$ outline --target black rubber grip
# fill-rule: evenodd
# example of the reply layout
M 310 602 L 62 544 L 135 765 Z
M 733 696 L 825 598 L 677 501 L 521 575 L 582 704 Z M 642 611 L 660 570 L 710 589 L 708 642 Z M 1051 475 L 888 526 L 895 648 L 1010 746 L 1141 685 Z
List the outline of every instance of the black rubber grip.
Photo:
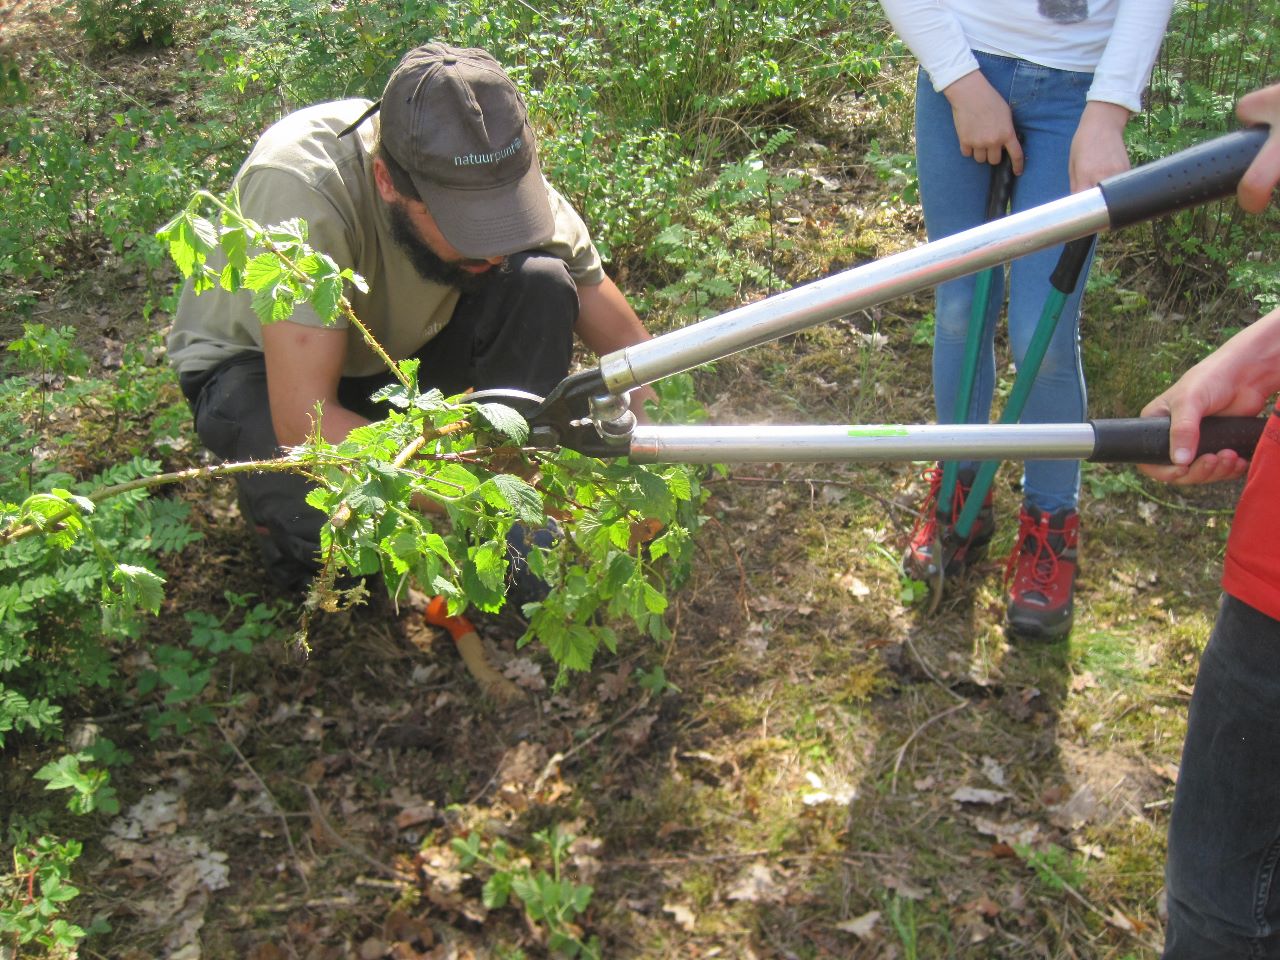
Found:
M 1095 432 L 1094 451 L 1087 459 L 1093 462 L 1170 464 L 1169 436 L 1170 422 L 1168 418 L 1146 417 L 1142 418 L 1096 420 L 1091 422 Z M 1201 422 L 1197 456 L 1229 449 L 1244 457 L 1251 457 L 1268 418 L 1231 416 L 1227 417 L 1206 417 Z
M 1107 207 L 1112 229 L 1118 229 L 1149 219 L 1230 195 L 1266 140 L 1269 127 L 1257 126 L 1225 135 L 1106 179 L 1099 184 Z
M 1071 241 L 1066 244 L 1051 276 L 1050 281 L 1054 288 L 1068 296 L 1074 291 L 1085 263 L 1092 248 L 1096 235 L 1090 235 Z
M 1010 157 L 1007 152 L 1002 155 L 1000 163 L 993 169 L 988 194 L 985 221 L 989 222 L 1004 216 L 1006 212 L 1011 198 L 1014 176 Z

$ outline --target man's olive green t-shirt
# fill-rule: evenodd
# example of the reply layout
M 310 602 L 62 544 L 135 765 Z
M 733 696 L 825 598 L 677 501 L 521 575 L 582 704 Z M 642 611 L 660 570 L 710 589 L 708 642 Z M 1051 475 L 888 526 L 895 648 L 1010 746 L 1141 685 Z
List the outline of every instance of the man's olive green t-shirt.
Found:
M 460 295 L 456 288 L 423 280 L 401 248 L 392 240 L 388 211 L 377 192 L 371 161 L 377 135 L 377 117 L 340 139 L 337 135 L 369 108 L 370 100 L 350 99 L 308 107 L 285 117 L 265 132 L 241 168 L 235 181 L 243 214 L 265 226 L 300 217 L 307 222 L 309 244 L 333 258 L 340 268 L 351 268 L 368 283 L 368 293 L 346 287 L 355 313 L 393 359 L 404 359 L 417 351 L 449 322 Z M 262 349 L 261 324 L 251 305 L 251 292 L 229 293 L 219 288 L 195 296 L 189 281 L 182 292 L 167 345 L 169 358 L 179 374 L 199 373 L 234 355 Z M 564 260 L 576 284 L 594 286 L 604 280 L 600 257 L 579 214 L 548 185 L 555 218 L 554 236 L 542 249 Z M 367 376 L 386 369 L 353 327 L 349 330 L 343 376 Z M 295 311 L 292 322 L 322 327 L 323 323 L 311 308 L 304 304 Z

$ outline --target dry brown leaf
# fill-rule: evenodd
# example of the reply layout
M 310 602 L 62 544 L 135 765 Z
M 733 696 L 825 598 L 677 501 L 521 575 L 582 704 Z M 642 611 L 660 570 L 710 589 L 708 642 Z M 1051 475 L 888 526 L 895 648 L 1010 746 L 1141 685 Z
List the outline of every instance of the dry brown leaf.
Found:
M 662 907 L 664 913 L 670 914 L 678 926 L 687 932 L 693 932 L 696 927 L 696 916 L 686 905 L 675 903 L 664 903 Z
M 994 918 L 1000 914 L 1002 909 L 1000 905 L 984 894 L 980 896 L 975 900 L 965 905 L 966 909 L 972 910 L 980 915 L 989 919 Z
M 1100 685 L 1093 673 L 1089 671 L 1085 671 L 1072 677 L 1070 685 L 1071 692 L 1076 693 L 1082 692 L 1085 690 L 1099 687 Z
M 779 902 L 785 898 L 785 888 L 775 878 L 771 870 L 764 864 L 754 863 L 741 875 L 736 885 L 725 895 L 728 900 L 751 902 Z
M 435 819 L 438 812 L 434 804 L 429 801 L 425 801 L 421 803 L 406 807 L 395 817 L 395 824 L 398 830 L 404 830 Z
M 997 840 L 1015 847 L 1019 845 L 1032 845 L 1040 836 L 1040 825 L 1030 821 L 1015 821 L 999 822 L 981 817 L 973 816 L 968 819 L 978 832 L 990 836 L 994 836 Z
M 505 751 L 499 763 L 497 779 L 500 784 L 506 787 L 519 787 L 527 789 L 535 783 L 545 767 L 549 756 L 545 746 L 522 741 L 515 746 Z
M 1013 798 L 1008 792 L 972 787 L 960 787 L 949 796 L 952 801 L 963 804 L 990 805 L 996 805 Z
M 513 657 L 507 661 L 502 670 L 503 676 L 511 680 L 520 688 L 536 692 L 545 690 L 547 685 L 540 666 L 533 659 L 526 657 Z
M 923 900 L 928 891 L 914 886 L 894 875 L 887 875 L 881 878 L 881 884 L 886 888 L 896 893 L 900 898 L 916 901 Z
M 875 930 L 881 917 L 880 911 L 873 910 L 855 919 L 841 922 L 836 925 L 837 930 L 852 934 L 860 939 L 865 941 L 875 936 Z
M 601 681 L 596 688 L 598 700 L 603 703 L 608 703 L 620 698 L 627 688 L 633 671 L 629 665 L 624 665 L 618 671 L 604 674 Z
M 435 933 L 424 919 L 410 915 L 402 910 L 393 910 L 384 920 L 382 934 L 383 938 L 396 944 L 404 943 L 420 951 L 430 949 L 435 943 Z
M 617 730 L 615 735 L 618 740 L 633 749 L 637 748 L 647 742 L 653 725 L 657 718 L 657 714 L 642 714 Z

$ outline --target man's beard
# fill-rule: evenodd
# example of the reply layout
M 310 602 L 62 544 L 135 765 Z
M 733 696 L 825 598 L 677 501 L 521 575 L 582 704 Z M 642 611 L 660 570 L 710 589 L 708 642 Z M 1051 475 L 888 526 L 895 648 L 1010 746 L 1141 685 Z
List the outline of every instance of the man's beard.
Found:
M 506 261 L 478 274 L 464 269 L 458 264 L 446 261 L 433 252 L 418 236 L 403 201 L 389 203 L 389 214 L 392 239 L 408 258 L 421 278 L 426 281 L 456 288 L 464 294 L 476 293 L 486 288 L 506 266 Z

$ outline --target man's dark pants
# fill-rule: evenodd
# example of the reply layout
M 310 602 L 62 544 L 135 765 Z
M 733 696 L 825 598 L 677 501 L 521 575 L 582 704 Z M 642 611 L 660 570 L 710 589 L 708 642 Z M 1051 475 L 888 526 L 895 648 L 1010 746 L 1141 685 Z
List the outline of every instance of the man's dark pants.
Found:
M 1179 773 L 1170 828 L 1166 881 L 1169 917 L 1163 960 L 1218 960 L 1224 958 L 1280 958 L 1280 742 L 1280 622 L 1227 595 L 1202 658 L 1189 713 L 1188 731 Z
M 515 254 L 481 291 L 462 295 L 448 325 L 415 355 L 419 361 L 419 382 L 423 388 L 436 387 L 448 396 L 469 388 L 511 387 L 545 395 L 568 373 L 578 310 L 577 289 L 562 260 L 546 254 Z M 197 434 L 211 452 L 226 461 L 274 458 L 280 453 L 271 420 L 263 355 L 249 352 L 230 358 L 210 370 L 181 376 L 181 386 L 193 410 Z M 258 529 L 269 574 L 281 587 L 294 591 L 305 586 L 316 572 L 323 514 L 303 502 L 311 484 L 292 474 L 262 473 L 237 476 L 240 505 L 248 521 Z M 338 395 L 342 405 L 372 420 L 384 418 L 388 408 L 368 401 L 371 394 L 394 380 L 390 373 L 340 380 Z

